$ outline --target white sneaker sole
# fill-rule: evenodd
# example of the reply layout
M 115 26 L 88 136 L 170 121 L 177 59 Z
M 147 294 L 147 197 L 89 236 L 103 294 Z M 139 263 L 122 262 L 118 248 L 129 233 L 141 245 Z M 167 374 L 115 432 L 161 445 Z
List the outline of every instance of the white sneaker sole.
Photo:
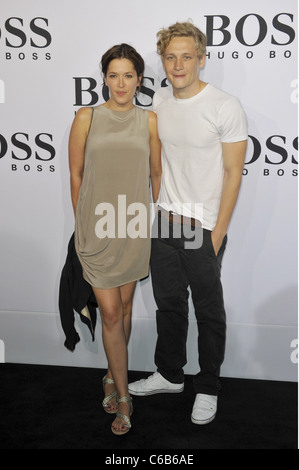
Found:
M 131 390 L 129 387 L 129 392 L 131 395 L 138 396 L 147 396 L 156 394 L 169 393 L 181 393 L 184 391 L 184 387 L 183 387 L 179 389 L 160 389 L 148 391 L 137 391 Z
M 205 420 L 197 420 L 191 416 L 191 419 L 192 423 L 196 424 L 197 425 L 203 425 L 207 424 L 211 422 L 215 419 L 216 415 L 216 414 L 211 417 Z

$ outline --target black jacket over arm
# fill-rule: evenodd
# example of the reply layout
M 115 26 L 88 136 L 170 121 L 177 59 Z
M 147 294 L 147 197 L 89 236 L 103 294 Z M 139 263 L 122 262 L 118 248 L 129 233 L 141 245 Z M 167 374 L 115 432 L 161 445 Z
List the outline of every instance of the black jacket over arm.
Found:
M 74 238 L 74 232 L 68 244 L 68 250 L 65 264 L 62 270 L 59 291 L 59 307 L 61 323 L 66 339 L 64 344 L 67 349 L 74 351 L 76 344 L 81 340 L 74 326 L 75 319 L 74 310 L 79 314 L 81 319 L 88 327 L 91 333 L 93 342 L 94 338 L 97 312 L 96 313 L 97 303 L 91 285 L 84 279 L 81 265 L 75 249 Z

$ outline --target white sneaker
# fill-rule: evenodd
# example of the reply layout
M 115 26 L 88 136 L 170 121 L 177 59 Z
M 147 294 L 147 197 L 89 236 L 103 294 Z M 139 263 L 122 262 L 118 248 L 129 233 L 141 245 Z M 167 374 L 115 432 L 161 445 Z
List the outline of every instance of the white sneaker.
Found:
M 195 424 L 201 425 L 210 423 L 214 419 L 216 415 L 217 409 L 217 396 L 215 396 L 204 394 L 197 394 L 196 397 L 191 417 L 191 421 Z
M 146 379 L 142 379 L 133 383 L 129 384 L 129 394 L 139 396 L 144 396 L 162 393 L 179 393 L 183 392 L 184 388 L 184 383 L 180 384 L 174 384 L 170 382 L 163 378 L 163 377 L 159 372 L 155 372 L 154 374 L 150 376 Z

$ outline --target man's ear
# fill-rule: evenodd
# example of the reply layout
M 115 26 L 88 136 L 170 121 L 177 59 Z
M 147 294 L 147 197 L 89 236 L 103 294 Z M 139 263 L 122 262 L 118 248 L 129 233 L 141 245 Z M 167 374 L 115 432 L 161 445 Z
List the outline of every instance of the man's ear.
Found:
M 203 68 L 205 66 L 206 60 L 206 54 L 204 54 L 200 60 L 199 58 L 200 68 Z

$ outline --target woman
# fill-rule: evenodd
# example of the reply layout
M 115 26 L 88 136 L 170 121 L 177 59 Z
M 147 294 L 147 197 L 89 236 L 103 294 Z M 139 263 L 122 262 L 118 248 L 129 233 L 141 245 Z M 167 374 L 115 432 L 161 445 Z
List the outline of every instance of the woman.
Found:
M 113 433 L 120 435 L 127 433 L 131 427 L 130 418 L 133 410 L 128 388 L 128 358 L 127 347 L 131 330 L 131 320 L 133 297 L 137 280 L 148 276 L 150 249 L 149 222 L 150 192 L 149 177 L 151 181 L 153 202 L 157 200 L 160 188 L 161 168 L 160 154 L 161 150 L 157 129 L 156 115 L 152 112 L 137 108 L 133 103 L 134 96 L 141 87 L 144 69 L 143 59 L 134 48 L 125 43 L 111 48 L 103 56 L 101 62 L 105 84 L 109 90 L 109 101 L 94 108 L 81 108 L 77 113 L 72 126 L 69 141 L 69 155 L 72 202 L 76 219 L 75 238 L 76 250 L 82 266 L 84 278 L 91 284 L 97 300 L 101 317 L 103 343 L 108 363 L 108 370 L 103 382 L 105 397 L 103 404 L 105 411 L 116 416 L 111 428 Z M 143 225 L 139 234 L 129 235 L 129 227 L 134 226 L 136 202 L 139 208 L 146 208 L 146 216 L 138 219 L 138 223 Z

